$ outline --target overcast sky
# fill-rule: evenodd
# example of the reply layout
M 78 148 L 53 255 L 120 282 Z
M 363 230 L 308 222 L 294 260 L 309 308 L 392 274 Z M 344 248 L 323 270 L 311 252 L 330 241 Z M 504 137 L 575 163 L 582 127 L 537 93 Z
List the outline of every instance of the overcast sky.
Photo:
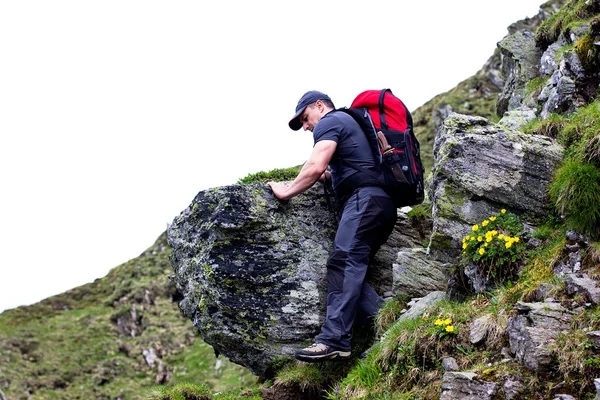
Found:
M 0 2 L 0 117 L 1 219 L 0 310 L 31 304 L 106 275 L 110 269 L 139 255 L 159 236 L 200 190 L 233 183 L 251 172 L 294 166 L 306 160 L 313 146 L 310 132 L 291 132 L 287 125 L 301 94 L 317 89 L 330 95 L 337 106 L 349 106 L 354 97 L 363 90 L 390 87 L 412 111 L 436 95 L 450 89 L 479 70 L 507 32 L 507 25 L 537 13 L 542 0 L 367 1 L 174 1 L 82 0 L 26 1 L 8 0 Z

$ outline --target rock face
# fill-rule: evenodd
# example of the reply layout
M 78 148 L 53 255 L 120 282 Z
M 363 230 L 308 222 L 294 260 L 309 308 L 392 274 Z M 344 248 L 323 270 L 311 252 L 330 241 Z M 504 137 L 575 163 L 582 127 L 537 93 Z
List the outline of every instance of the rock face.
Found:
M 422 298 L 416 299 L 407 312 L 401 315 L 398 319 L 400 321 L 408 320 L 416 318 L 424 314 L 436 306 L 440 302 L 446 299 L 446 293 L 441 291 L 435 291 L 430 293 Z
M 457 399 L 466 400 L 489 400 L 494 397 L 498 390 L 498 384 L 493 382 L 480 381 L 475 373 L 463 372 L 447 372 L 443 374 L 442 387 L 442 392 L 440 396 L 440 400 L 453 400 Z
M 497 108 L 497 114 L 502 115 L 507 111 L 515 109 L 520 106 L 524 98 L 525 84 L 539 75 L 540 51 L 536 46 L 535 37 L 529 30 L 522 32 L 517 32 L 504 38 L 498 45 L 501 51 L 502 57 L 502 73 L 504 77 L 504 88 L 498 99 Z
M 282 356 L 291 356 L 297 348 L 304 346 L 318 333 L 324 319 L 326 299 L 326 262 L 331 250 L 337 224 L 319 185 L 287 202 L 278 201 L 265 184 L 227 186 L 200 192 L 186 210 L 177 216 L 168 230 L 169 243 L 172 249 L 171 263 L 175 272 L 174 280 L 183 297 L 179 308 L 199 330 L 204 341 L 236 363 L 243 365 L 259 376 L 269 376 L 271 362 Z M 373 287 L 381 294 L 392 289 L 392 266 L 398 251 L 394 246 L 423 246 L 418 240 L 426 234 L 412 228 L 405 214 L 400 214 L 394 235 L 380 250 L 368 276 Z
M 393 292 L 395 296 L 420 297 L 434 291 L 445 291 L 448 278 L 448 264 L 438 262 L 427 255 L 425 249 L 421 248 L 403 248 L 397 253 L 397 258 L 393 266 Z
M 548 207 L 546 188 L 552 178 L 552 174 L 562 157 L 562 147 L 546 136 L 528 135 L 493 124 L 484 118 L 453 114 L 445 120 L 437 136 L 434 149 L 435 165 L 429 187 L 429 194 L 433 204 L 434 222 L 430 248 L 434 257 L 443 262 L 452 262 L 459 253 L 460 240 L 470 231 L 470 227 L 497 213 L 503 208 L 534 216 L 545 215 Z
M 246 366 L 257 375 L 265 375 L 272 360 L 280 356 L 293 354 L 294 347 L 315 334 L 320 326 L 320 312 L 324 306 L 325 265 L 334 234 L 336 223 L 321 192 L 315 188 L 287 203 L 278 201 L 264 185 L 236 185 L 200 192 L 189 207 L 176 217 L 168 231 L 169 243 L 173 250 L 171 262 L 175 272 L 175 281 L 184 298 L 180 304 L 181 311 L 200 331 L 203 340 L 234 362 Z
M 560 333 L 570 330 L 570 323 L 573 318 L 572 314 L 558 303 L 527 303 L 519 302 L 517 307 L 518 314 L 508 320 L 507 332 L 509 337 L 510 349 L 516 360 L 532 371 L 539 372 L 548 370 L 555 361 L 555 356 L 552 350 L 552 345 Z

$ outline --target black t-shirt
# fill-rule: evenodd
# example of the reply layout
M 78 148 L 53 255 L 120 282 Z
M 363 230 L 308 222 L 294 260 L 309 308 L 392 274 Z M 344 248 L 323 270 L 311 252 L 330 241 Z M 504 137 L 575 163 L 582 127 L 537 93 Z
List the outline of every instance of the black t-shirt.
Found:
M 343 112 L 331 111 L 320 119 L 313 131 L 313 135 L 315 144 L 322 140 L 334 140 L 337 144 L 336 150 L 329 165 L 331 169 L 333 187 L 336 192 L 341 198 L 351 193 L 345 193 L 349 190 L 348 186 L 356 186 L 356 173 L 362 176 L 361 182 L 364 182 L 359 186 L 365 186 L 364 181 L 371 179 L 353 165 L 359 165 L 363 168 L 373 172 L 375 175 L 376 167 L 376 163 L 370 146 L 365 134 L 355 120 L 349 115 Z M 338 193 L 343 189 L 344 193 Z

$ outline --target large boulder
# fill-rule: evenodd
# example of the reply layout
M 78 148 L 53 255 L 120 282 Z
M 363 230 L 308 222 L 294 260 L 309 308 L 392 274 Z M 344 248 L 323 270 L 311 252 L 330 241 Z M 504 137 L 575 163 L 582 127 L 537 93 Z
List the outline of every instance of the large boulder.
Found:
M 326 300 L 326 263 L 331 250 L 337 224 L 320 184 L 287 202 L 276 199 L 266 184 L 234 185 L 202 191 L 174 221 L 168 230 L 168 239 L 172 250 L 171 263 L 175 272 L 174 280 L 184 299 L 180 302 L 180 310 L 199 330 L 203 340 L 232 361 L 248 368 L 258 376 L 270 376 L 272 363 L 283 356 L 291 356 L 296 349 L 305 345 L 318 333 L 324 319 Z M 392 263 L 396 260 L 397 246 L 423 246 L 419 239 L 425 235 L 412 229 L 407 214 L 400 213 L 396 229 L 387 244 L 383 246 L 370 270 L 371 284 L 381 294 L 392 290 Z
M 562 158 L 562 147 L 548 137 L 537 135 L 528 135 L 491 123 L 486 118 L 452 114 L 445 121 L 437 136 L 434 149 L 435 165 L 428 190 L 433 203 L 434 224 L 430 247 L 431 254 L 437 259 L 444 262 L 455 262 L 460 252 L 461 239 L 469 232 L 472 226 L 497 213 L 503 208 L 519 213 L 535 217 L 545 216 L 549 205 L 546 188 L 552 179 L 552 175 Z
M 187 209 L 175 218 L 168 230 L 169 243 L 173 250 L 171 260 L 175 274 L 174 279 L 183 297 L 179 308 L 199 330 L 204 341 L 234 362 L 245 366 L 258 375 L 267 375 L 271 361 L 280 356 L 292 354 L 295 347 L 315 334 L 321 323 L 321 312 L 324 307 L 326 262 L 335 232 L 336 222 L 321 191 L 314 189 L 288 202 L 278 201 L 266 186 L 257 184 L 228 186 L 200 192 Z

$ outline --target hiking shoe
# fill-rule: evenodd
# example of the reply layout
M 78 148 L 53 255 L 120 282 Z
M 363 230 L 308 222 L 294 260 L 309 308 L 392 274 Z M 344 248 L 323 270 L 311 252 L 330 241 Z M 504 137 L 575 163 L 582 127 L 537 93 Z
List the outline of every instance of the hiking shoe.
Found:
M 295 359 L 306 362 L 316 362 L 336 359 L 339 360 L 349 359 L 351 352 L 349 351 L 344 351 L 338 350 L 330 346 L 320 343 L 316 343 L 304 349 L 298 350 L 295 354 Z

